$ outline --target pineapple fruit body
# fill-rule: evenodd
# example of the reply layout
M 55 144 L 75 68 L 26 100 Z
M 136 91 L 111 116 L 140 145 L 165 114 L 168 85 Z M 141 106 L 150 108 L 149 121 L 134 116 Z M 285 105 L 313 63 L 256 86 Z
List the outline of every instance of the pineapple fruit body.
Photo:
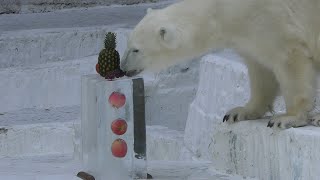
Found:
M 120 56 L 117 50 L 116 49 L 116 36 L 113 32 L 108 32 L 106 35 L 104 42 L 105 46 L 105 48 L 100 51 L 98 59 L 98 63 L 96 66 L 97 72 L 103 77 L 110 79 L 118 78 L 124 76 L 124 72 L 120 69 Z

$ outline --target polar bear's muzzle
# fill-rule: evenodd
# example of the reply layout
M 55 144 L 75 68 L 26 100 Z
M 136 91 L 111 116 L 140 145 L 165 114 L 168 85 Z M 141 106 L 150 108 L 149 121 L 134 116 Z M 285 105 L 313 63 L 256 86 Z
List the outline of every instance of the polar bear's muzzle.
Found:
M 129 71 L 125 71 L 126 76 L 131 77 L 135 76 L 141 73 L 143 71 L 141 70 L 133 70 Z
M 132 54 L 132 50 L 128 49 L 130 50 L 126 50 L 123 56 L 123 59 L 121 60 L 120 67 L 126 74 L 127 76 L 131 77 L 137 75 L 143 71 L 144 70 L 141 66 L 141 61 L 136 60 L 138 59 L 135 54 Z
M 137 75 L 143 71 L 143 69 L 137 69 L 131 68 L 128 64 L 126 58 L 122 63 L 121 61 L 120 67 L 126 74 L 126 76 L 131 77 L 135 76 L 136 75 Z

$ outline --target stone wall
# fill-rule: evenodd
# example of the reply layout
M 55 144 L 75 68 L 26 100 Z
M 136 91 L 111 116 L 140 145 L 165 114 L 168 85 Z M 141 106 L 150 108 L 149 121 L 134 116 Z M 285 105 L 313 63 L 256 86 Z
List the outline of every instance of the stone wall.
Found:
M 152 2 L 165 1 L 163 0 L 1 0 L 0 3 L 0 14 L 23 13 L 29 13 L 48 12 L 56 10 L 63 9 L 79 7 L 87 7 L 102 6 L 106 6 L 115 4 L 128 5 L 142 3 L 148 3 Z

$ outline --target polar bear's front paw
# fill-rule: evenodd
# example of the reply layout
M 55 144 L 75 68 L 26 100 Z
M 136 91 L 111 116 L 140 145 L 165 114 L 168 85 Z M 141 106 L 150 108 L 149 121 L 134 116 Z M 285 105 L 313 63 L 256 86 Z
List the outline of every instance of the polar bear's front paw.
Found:
M 262 117 L 262 114 L 244 107 L 238 107 L 236 108 L 235 108 L 226 113 L 226 114 L 223 119 L 223 122 L 234 123 L 239 121 L 250 120 L 258 119 Z
M 294 127 L 299 127 L 306 126 L 308 124 L 308 120 L 304 119 L 302 119 L 296 116 L 291 116 L 283 115 L 281 116 L 276 116 L 272 118 L 269 122 L 267 126 L 268 127 L 275 129 L 286 129 Z

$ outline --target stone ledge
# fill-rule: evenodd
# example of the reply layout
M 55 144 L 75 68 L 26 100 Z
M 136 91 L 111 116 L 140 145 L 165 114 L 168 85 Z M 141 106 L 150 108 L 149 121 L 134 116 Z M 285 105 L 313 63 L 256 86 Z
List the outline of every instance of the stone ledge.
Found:
M 148 160 L 160 160 L 177 161 L 181 159 L 182 158 L 186 158 L 182 153 L 184 149 L 183 140 L 183 132 L 179 131 L 171 130 L 165 127 L 161 126 L 147 126 L 147 146 Z
M 117 32 L 117 49 L 121 55 L 126 46 L 126 36 L 129 31 L 130 30 L 118 28 L 108 26 L 108 27 L 77 28 L 28 31 L 22 31 L 15 33 L 5 33 L 0 36 L 0 68 L 3 68 L 19 66 L 26 66 L 37 65 L 50 62 L 66 61 L 74 59 L 81 58 L 98 54 L 103 47 L 103 42 L 105 34 L 109 31 Z
M 266 127 L 268 120 L 245 121 L 231 125 L 220 123 L 213 123 L 209 116 L 204 116 L 194 108 L 193 116 L 196 116 L 199 124 L 195 129 L 202 129 L 201 134 L 194 134 L 194 138 L 187 136 L 184 143 L 201 159 L 206 160 L 210 159 L 218 170 L 250 177 L 256 177 L 262 180 L 275 179 L 289 180 L 294 179 L 301 179 L 316 180 L 320 175 L 319 169 L 320 165 L 320 156 L 318 152 L 320 145 L 320 132 L 318 127 L 306 127 L 281 131 L 275 131 Z
M 97 61 L 97 56 L 93 56 L 77 60 L 51 63 L 28 67 L 7 68 L 0 71 L 0 93 L 4 96 L 0 96 L 0 106 L 1 112 L 14 111 L 26 108 L 47 108 L 80 105 L 80 79 L 81 75 L 89 74 L 95 72 L 95 64 Z
M 5 157 L 39 156 L 41 155 L 60 154 L 73 154 L 76 159 L 79 154 L 79 141 L 80 136 L 79 132 L 80 126 L 78 114 L 69 116 L 70 119 L 66 119 L 56 122 L 55 119 L 47 119 L 39 111 L 37 115 L 31 111 L 29 112 L 25 111 L 20 114 L 16 114 L 16 119 L 11 118 L 12 125 L 4 125 L 0 126 L 0 158 Z M 149 160 L 189 160 L 192 158 L 190 153 L 183 147 L 183 132 L 169 129 L 162 126 L 147 126 L 147 144 L 148 146 L 147 151 Z M 58 108 L 57 110 L 53 110 L 58 118 L 67 118 L 64 113 L 56 113 L 62 110 L 62 108 Z M 32 117 L 36 118 L 42 118 L 41 122 L 35 122 L 31 119 L 27 119 Z M 23 119 L 22 115 L 27 115 L 26 119 Z M 69 107 L 69 111 L 73 109 Z
M 59 123 L 55 123 L 47 123 L 24 125 L 6 126 L 2 128 L 0 135 L 0 157 L 10 157 L 29 156 L 51 154 L 67 154 L 73 153 L 74 122 Z
M 293 128 L 282 131 L 274 131 L 267 127 L 267 120 L 246 121 L 230 125 L 222 123 L 222 119 L 226 111 L 233 107 L 243 105 L 249 97 L 249 84 L 246 69 L 243 65 L 237 62 L 229 60 L 225 57 L 209 55 L 202 60 L 200 71 L 200 83 L 196 97 L 190 107 L 184 138 L 184 142 L 188 149 L 192 151 L 199 159 L 211 160 L 219 170 L 251 177 L 256 177 L 263 180 L 276 179 L 286 180 L 297 179 L 317 180 L 320 175 L 319 166 L 320 168 L 320 157 L 318 150 L 320 147 L 320 129 L 316 127 Z M 283 109 L 283 104 L 281 99 L 276 102 L 276 111 L 279 112 Z
M 24 13 L 35 13 L 50 12 L 63 9 L 78 8 L 88 8 L 98 6 L 123 5 L 130 5 L 144 3 L 153 3 L 165 1 L 169 1 L 167 0 L 57 0 L 53 1 L 43 0 L 2 0 L 4 1 L 0 3 L 0 14 Z

